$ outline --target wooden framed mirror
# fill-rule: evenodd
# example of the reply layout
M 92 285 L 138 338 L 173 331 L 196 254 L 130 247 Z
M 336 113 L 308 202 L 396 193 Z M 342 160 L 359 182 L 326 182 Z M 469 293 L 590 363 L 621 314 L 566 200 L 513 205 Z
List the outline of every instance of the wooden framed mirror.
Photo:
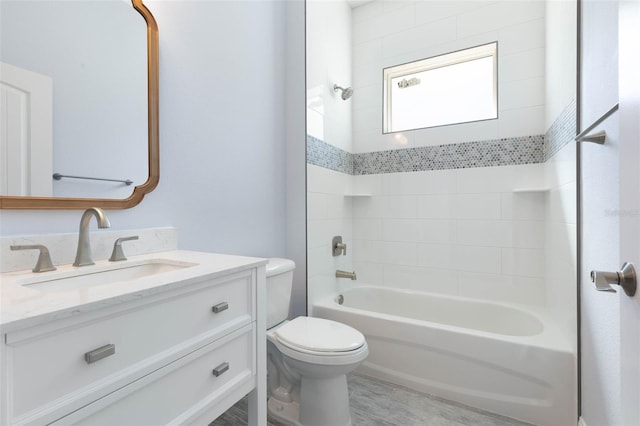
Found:
M 96 16 L 97 21 L 76 18 L 91 8 L 127 8 L 123 0 L 110 0 L 102 2 L 52 1 L 25 2 L 8 0 L 2 2 L 2 83 L 2 101 L 0 112 L 4 136 L 0 148 L 0 209 L 83 209 L 94 206 L 109 209 L 123 209 L 135 206 L 158 185 L 159 177 L 159 51 L 157 22 L 142 0 L 133 0 L 125 12 L 118 10 L 116 21 L 105 23 L 105 10 L 86 12 Z M 45 112 L 41 127 L 23 128 L 24 119 L 15 119 L 11 105 L 16 105 L 20 113 L 42 115 L 42 111 L 33 108 L 29 91 L 20 91 L 24 75 L 35 77 L 36 84 L 40 74 L 53 82 L 43 98 L 49 104 L 49 114 Z M 69 29 L 52 16 L 55 12 L 51 7 L 67 8 L 61 13 L 82 27 Z M 41 71 L 42 65 L 30 66 L 28 56 L 42 62 L 46 56 L 55 64 L 56 71 Z M 77 52 L 67 45 L 57 46 L 52 40 L 68 40 L 80 45 Z M 138 37 L 134 41 L 123 27 L 120 19 L 128 21 Z M 45 190 L 22 183 L 37 175 Z M 39 145 L 27 138 L 41 137 L 50 144 Z M 47 51 L 25 54 L 30 45 Z M 18 84 L 7 83 L 16 69 Z M 60 98 L 69 109 L 59 110 L 57 103 Z M 18 132 L 18 147 L 8 138 Z M 19 123 L 17 131 L 12 133 L 10 120 Z M 128 170 L 124 177 L 119 174 L 124 166 L 120 163 L 127 163 Z M 133 72 L 126 68 L 131 62 L 138 66 Z M 93 111 L 93 118 L 84 118 L 88 110 Z M 63 140 L 64 150 L 55 145 L 59 140 Z M 71 63 L 64 68 L 59 65 L 65 60 Z M 140 25 L 140 14 L 147 26 Z M 130 112 L 131 105 L 137 105 L 137 110 Z M 122 118 L 115 121 L 108 120 L 112 116 Z M 93 73 L 98 75 L 97 79 L 89 80 Z M 9 46 L 10 40 L 16 40 L 15 46 Z M 63 86 L 64 80 L 69 80 L 71 85 Z M 135 91 L 137 99 L 128 99 Z M 128 161 L 135 154 L 136 162 Z M 30 31 L 26 36 L 18 31 Z M 17 175 L 20 180 L 11 185 Z M 134 46 L 130 51 L 122 47 Z M 43 86 L 34 85 L 37 91 Z

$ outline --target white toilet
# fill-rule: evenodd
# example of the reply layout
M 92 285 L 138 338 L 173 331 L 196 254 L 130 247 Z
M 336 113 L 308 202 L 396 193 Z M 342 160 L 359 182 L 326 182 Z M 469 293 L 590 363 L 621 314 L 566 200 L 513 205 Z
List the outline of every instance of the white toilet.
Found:
M 287 321 L 291 294 L 294 262 L 287 259 L 271 258 L 266 268 L 267 284 L 267 324 L 268 410 L 275 418 L 288 424 L 307 426 L 346 426 L 351 424 L 346 374 L 355 369 L 368 355 L 368 348 L 364 336 L 357 330 L 344 324 L 320 318 L 300 317 Z

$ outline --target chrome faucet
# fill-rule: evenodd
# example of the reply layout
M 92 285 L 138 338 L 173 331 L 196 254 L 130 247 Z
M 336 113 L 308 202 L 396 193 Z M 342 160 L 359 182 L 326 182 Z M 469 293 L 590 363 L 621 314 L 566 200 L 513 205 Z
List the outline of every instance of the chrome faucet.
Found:
M 93 262 L 89 235 L 89 224 L 92 216 L 95 216 L 97 220 L 99 228 L 110 228 L 110 223 L 103 210 L 97 207 L 93 207 L 86 210 L 83 214 L 80 222 L 78 246 L 75 261 L 72 266 L 87 266 L 95 264 Z
M 340 270 L 336 270 L 336 272 L 335 276 L 338 278 L 348 278 L 352 280 L 357 280 L 355 271 L 353 272 L 344 271 Z

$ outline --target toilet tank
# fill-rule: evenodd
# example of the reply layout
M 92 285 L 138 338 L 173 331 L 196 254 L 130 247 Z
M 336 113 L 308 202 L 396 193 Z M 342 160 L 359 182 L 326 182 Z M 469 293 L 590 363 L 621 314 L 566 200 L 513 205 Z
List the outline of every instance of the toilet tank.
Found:
M 287 319 L 289 315 L 293 276 L 293 272 L 295 268 L 295 264 L 292 260 L 280 258 L 271 258 L 266 266 L 266 281 L 267 329 L 272 327 Z

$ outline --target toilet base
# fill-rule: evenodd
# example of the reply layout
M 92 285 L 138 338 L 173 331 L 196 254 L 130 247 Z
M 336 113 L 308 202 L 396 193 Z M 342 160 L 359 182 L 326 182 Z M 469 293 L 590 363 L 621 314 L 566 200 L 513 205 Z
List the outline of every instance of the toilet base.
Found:
M 284 402 L 272 395 L 268 400 L 267 406 L 270 415 L 279 421 L 289 425 L 300 426 L 352 426 L 349 404 L 346 376 L 340 375 L 329 378 L 315 378 L 303 377 L 298 401 Z M 304 410 L 301 414 L 300 405 L 304 406 Z
M 298 422 L 299 410 L 299 405 L 296 401 L 288 403 L 280 401 L 273 397 L 269 397 L 267 405 L 269 414 L 277 420 L 287 424 L 291 424 L 295 426 L 303 426 Z

